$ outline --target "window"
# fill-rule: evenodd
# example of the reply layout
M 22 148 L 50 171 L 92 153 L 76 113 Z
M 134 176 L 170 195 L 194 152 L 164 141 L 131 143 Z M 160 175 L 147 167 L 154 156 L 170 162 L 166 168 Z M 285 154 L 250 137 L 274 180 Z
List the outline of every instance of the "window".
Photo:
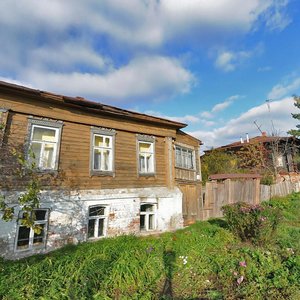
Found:
M 156 228 L 156 204 L 141 204 L 140 213 L 140 230 L 143 231 L 148 231 L 155 230 Z
M 176 167 L 193 170 L 195 169 L 194 164 L 194 152 L 193 150 L 177 146 L 176 147 Z
M 138 169 L 140 174 L 151 174 L 155 173 L 154 158 L 154 138 L 149 137 L 148 140 L 139 140 L 138 143 Z
M 114 137 L 115 133 L 113 130 L 109 130 L 93 128 L 92 131 L 92 137 L 91 146 L 92 150 L 91 157 L 91 172 L 94 174 L 109 173 L 113 172 L 114 150 Z
M 106 210 L 107 212 L 107 207 L 103 206 L 97 206 L 99 205 L 95 206 L 90 206 L 89 209 L 88 230 L 88 238 L 90 239 L 102 237 L 106 235 L 106 229 L 107 215 Z
M 58 170 L 58 164 L 59 148 L 61 131 L 62 123 L 48 121 L 38 120 L 30 120 L 30 141 L 29 148 L 32 153 L 32 155 L 29 151 L 28 155 L 29 159 L 32 159 L 35 163 L 37 168 L 41 170 Z
M 34 226 L 37 227 L 38 231 L 34 232 L 34 230 L 23 225 L 22 221 L 24 217 L 25 212 L 21 211 L 19 212 L 17 232 L 16 247 L 17 251 L 25 250 L 29 250 L 39 248 L 44 248 L 46 241 L 46 236 L 48 221 L 49 209 L 37 209 L 32 211 L 32 216 L 35 220 L 34 222 Z

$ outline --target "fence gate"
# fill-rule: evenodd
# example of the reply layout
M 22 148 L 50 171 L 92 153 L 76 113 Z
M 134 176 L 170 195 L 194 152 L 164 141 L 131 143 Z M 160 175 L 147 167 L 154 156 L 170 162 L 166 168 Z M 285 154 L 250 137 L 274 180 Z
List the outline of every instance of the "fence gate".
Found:
M 187 183 L 183 184 L 180 184 L 179 187 L 180 189 L 183 194 L 183 212 L 184 224 L 185 226 L 193 223 L 196 221 L 201 219 L 201 183 L 200 184 L 196 183 Z

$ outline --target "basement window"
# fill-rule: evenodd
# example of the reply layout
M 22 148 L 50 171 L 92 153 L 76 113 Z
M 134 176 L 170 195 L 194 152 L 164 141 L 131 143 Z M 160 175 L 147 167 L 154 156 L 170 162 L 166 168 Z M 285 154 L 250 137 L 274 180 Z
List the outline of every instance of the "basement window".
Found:
M 102 237 L 106 235 L 107 221 L 107 206 L 96 205 L 94 206 L 90 206 L 89 209 L 88 230 L 88 239 L 93 239 Z
M 141 204 L 140 211 L 140 230 L 143 231 L 148 231 L 155 230 L 156 228 L 156 204 L 150 204 L 146 203 L 148 204 Z
M 37 249 L 44 248 L 46 243 L 46 236 L 48 223 L 49 211 L 48 209 L 36 209 L 32 211 L 31 216 L 34 220 L 34 227 L 36 227 L 40 230 L 36 233 L 30 226 L 29 228 L 23 225 L 23 220 L 27 212 L 21 211 L 19 212 L 17 229 L 17 233 L 15 249 L 18 251 Z

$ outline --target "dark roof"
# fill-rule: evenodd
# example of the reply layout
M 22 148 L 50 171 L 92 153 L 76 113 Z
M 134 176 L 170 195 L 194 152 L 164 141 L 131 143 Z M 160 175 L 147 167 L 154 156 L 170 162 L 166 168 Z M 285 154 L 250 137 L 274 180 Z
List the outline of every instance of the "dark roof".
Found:
M 252 179 L 261 178 L 262 176 L 258 174 L 242 174 L 244 173 L 238 174 L 240 173 L 231 174 L 227 173 L 229 174 L 214 174 L 209 176 L 209 179 L 212 180 L 217 180 L 234 179 Z
M 25 94 L 29 96 L 38 98 L 39 100 L 46 101 L 51 101 L 60 103 L 67 106 L 75 106 L 79 108 L 107 115 L 137 120 L 152 123 L 163 125 L 179 129 L 186 127 L 188 125 L 183 123 L 162 118 L 152 116 L 132 111 L 127 110 L 104 104 L 97 102 L 91 101 L 81 97 L 71 97 L 52 93 L 22 86 L 2 81 L 0 81 L 0 91 L 10 93 L 14 93 Z
M 289 137 L 271 136 L 261 135 L 263 136 L 258 136 L 249 139 L 249 142 L 245 141 L 243 141 L 243 143 L 240 141 L 225 145 L 214 149 L 214 150 L 218 149 L 220 150 L 225 149 L 236 148 L 240 148 L 248 144 L 256 144 L 258 143 L 267 144 L 278 141 L 283 142 L 285 142 L 289 140 L 299 140 L 291 136 Z

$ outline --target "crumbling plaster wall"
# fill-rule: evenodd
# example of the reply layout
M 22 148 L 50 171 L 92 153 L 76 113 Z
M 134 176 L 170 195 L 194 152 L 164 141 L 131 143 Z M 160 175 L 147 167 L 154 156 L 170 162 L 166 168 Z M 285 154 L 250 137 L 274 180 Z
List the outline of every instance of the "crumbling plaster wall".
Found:
M 41 191 L 41 208 L 50 208 L 47 236 L 47 241 L 45 249 L 26 251 L 15 251 L 15 244 L 17 224 L 17 215 L 18 209 L 16 209 L 15 218 L 12 222 L 8 222 L 0 221 L 0 256 L 10 259 L 14 259 L 38 253 L 45 253 L 61 247 L 67 244 L 76 244 L 87 240 L 88 208 L 93 205 L 105 205 L 107 208 L 107 227 L 106 236 L 109 237 L 124 234 L 141 234 L 140 229 L 140 207 L 141 203 L 149 203 L 156 204 L 157 209 L 156 214 L 156 230 L 147 232 L 146 234 L 175 230 L 183 227 L 182 208 L 182 194 L 177 187 L 171 190 L 163 187 L 151 187 L 153 188 L 119 189 L 109 190 L 51 191 Z M 16 193 L 6 195 L 6 199 L 13 203 L 16 198 Z

